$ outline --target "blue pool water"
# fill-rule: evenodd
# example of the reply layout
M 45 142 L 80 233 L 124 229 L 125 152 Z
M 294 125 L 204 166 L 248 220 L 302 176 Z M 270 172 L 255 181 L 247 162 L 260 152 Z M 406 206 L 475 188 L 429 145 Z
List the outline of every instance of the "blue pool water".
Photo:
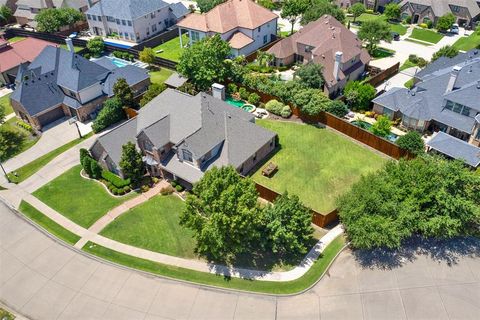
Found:
M 120 67 L 118 68 L 124 67 L 129 64 L 129 63 L 121 59 L 116 58 L 114 57 L 110 57 L 111 60 L 113 64 L 114 64 L 118 67 Z
M 364 121 L 358 120 L 356 120 L 351 122 L 351 124 L 352 124 L 362 128 L 366 130 L 369 130 L 372 126 L 373 125 L 369 123 Z M 398 139 L 398 135 L 397 135 L 393 133 L 389 133 L 391 134 L 387 136 L 386 139 L 392 142 L 394 142 Z
M 131 46 L 123 44 L 122 44 L 106 41 L 103 42 L 107 45 L 108 45 L 120 48 L 127 49 L 131 48 L 133 45 Z

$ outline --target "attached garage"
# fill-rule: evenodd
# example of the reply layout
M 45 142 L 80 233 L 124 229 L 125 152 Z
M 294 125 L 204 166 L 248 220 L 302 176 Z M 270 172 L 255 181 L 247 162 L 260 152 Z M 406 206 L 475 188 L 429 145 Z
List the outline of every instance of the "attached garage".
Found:
M 64 117 L 65 117 L 65 114 L 61 105 L 58 107 L 49 111 L 38 116 L 37 117 L 38 121 L 42 127 L 43 127 L 55 121 Z

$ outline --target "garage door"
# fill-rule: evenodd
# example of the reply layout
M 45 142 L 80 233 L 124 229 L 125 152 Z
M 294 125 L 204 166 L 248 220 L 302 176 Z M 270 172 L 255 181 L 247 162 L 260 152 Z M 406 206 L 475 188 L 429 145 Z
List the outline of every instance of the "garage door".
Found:
M 66 116 L 65 115 L 62 107 L 58 107 L 58 108 L 52 110 L 37 117 L 39 121 L 42 126 L 44 126 L 50 124 L 50 123 L 62 118 Z

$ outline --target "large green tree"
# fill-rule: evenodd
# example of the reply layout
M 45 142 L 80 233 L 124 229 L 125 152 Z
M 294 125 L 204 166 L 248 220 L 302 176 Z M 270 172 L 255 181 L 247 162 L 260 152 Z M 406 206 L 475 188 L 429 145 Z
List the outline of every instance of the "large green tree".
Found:
M 81 12 L 72 8 L 50 8 L 42 10 L 35 16 L 35 20 L 37 23 L 37 29 L 42 32 L 47 32 L 52 33 L 60 30 L 61 27 L 66 26 L 71 26 L 75 23 L 84 19 L 84 17 Z
M 202 13 L 208 12 L 209 11 L 219 4 L 220 4 L 226 1 L 227 0 L 197 0 L 196 2 L 198 7 Z
M 0 128 L 0 161 L 4 161 L 10 158 L 16 154 L 20 151 L 24 142 L 26 138 L 25 135 L 20 133 L 16 131 L 4 129 Z
M 260 238 L 259 228 L 261 220 L 260 211 L 257 202 L 258 194 L 253 181 L 249 178 L 242 178 L 232 166 L 219 168 L 214 167 L 206 172 L 202 179 L 194 186 L 192 193 L 187 196 L 185 209 L 180 218 L 180 223 L 189 229 L 193 230 L 197 245 L 196 249 L 198 253 L 216 261 L 231 261 L 239 254 L 249 252 L 253 247 L 258 245 Z
M 424 155 L 412 160 L 401 160 L 397 162 L 390 162 L 381 170 L 363 177 L 359 182 L 352 186 L 351 190 L 339 198 L 338 205 L 340 219 L 345 228 L 352 245 L 357 248 L 365 248 L 369 249 L 379 247 L 396 248 L 400 247 L 405 239 L 418 234 L 426 237 L 447 238 L 464 235 L 478 231 L 480 220 L 480 176 L 468 169 L 460 161 L 452 161 L 428 155 Z
M 390 20 L 399 20 L 401 16 L 401 9 L 399 4 L 393 2 L 388 4 L 387 4 L 384 11 L 384 15 Z
M 127 82 L 125 78 L 119 78 L 116 82 L 113 87 L 113 91 L 114 95 L 121 103 L 123 107 L 134 107 L 135 104 L 133 91 Z
M 295 23 L 300 19 L 307 9 L 308 5 L 308 0 L 285 0 L 282 5 L 281 17 L 288 20 L 290 22 L 291 26 L 291 34 L 293 34 L 294 28 Z
M 154 63 L 155 61 L 155 57 L 156 57 L 155 53 L 153 49 L 148 47 L 145 47 L 139 54 L 139 60 L 150 65 Z
M 454 14 L 450 12 L 438 18 L 437 25 L 436 23 L 436 28 L 440 31 L 444 32 L 449 30 L 455 22 L 456 20 L 456 18 Z
M 231 52 L 231 49 L 228 43 L 222 40 L 218 34 L 212 37 L 206 37 L 195 43 L 190 47 L 185 49 L 177 66 L 177 71 L 192 82 L 199 90 L 206 90 L 215 82 L 222 82 L 229 74 L 231 69 L 232 61 L 227 59 Z
M 353 22 L 356 22 L 356 18 L 357 18 L 361 15 L 366 12 L 366 9 L 364 4 L 360 2 L 358 2 L 354 4 L 347 10 L 353 15 Z
M 363 22 L 357 35 L 362 41 L 366 42 L 366 47 L 369 53 L 373 54 L 378 44 L 382 41 L 391 42 L 392 38 L 391 30 L 390 25 L 386 22 L 377 18 L 376 20 L 370 20 Z
M 166 85 L 163 83 L 152 83 L 142 97 L 140 104 L 141 107 L 145 106 L 146 104 L 152 100 L 162 92 L 166 89 Z
M 340 118 L 341 118 L 347 115 L 348 113 L 348 109 L 347 105 L 343 102 L 339 100 L 334 100 L 329 103 L 328 103 L 327 107 L 325 111 L 326 111 Z
M 360 110 L 368 110 L 371 100 L 375 97 L 376 92 L 375 88 L 371 85 L 367 83 L 363 83 L 360 81 L 349 81 L 346 85 L 344 89 L 344 93 L 345 99 L 347 103 L 351 109 Z
M 11 19 L 13 15 L 12 10 L 8 7 L 4 5 L 0 6 L 0 22 L 6 23 L 7 22 Z
M 419 154 L 424 153 L 425 149 L 425 145 L 421 135 L 418 132 L 414 131 L 409 131 L 408 133 L 402 136 L 401 136 L 395 141 L 397 145 L 401 148 L 406 150 L 413 154 Z
M 138 183 L 141 179 L 145 173 L 145 166 L 142 158 L 142 154 L 136 149 L 136 145 L 132 142 L 128 142 L 122 146 L 122 152 L 121 159 L 119 164 L 122 172 L 125 178 L 130 180 L 134 183 Z
M 115 97 L 115 98 L 108 99 L 104 102 L 103 107 L 93 122 L 92 128 L 95 133 L 97 133 L 111 125 L 112 125 L 124 119 L 125 117 L 125 113 L 123 109 L 123 105 L 119 99 Z
M 277 198 L 273 204 L 264 208 L 264 218 L 269 241 L 269 247 L 274 252 L 283 256 L 288 255 L 303 255 L 307 253 L 311 244 L 313 229 L 311 225 L 312 217 L 312 212 L 300 202 L 298 196 L 290 196 L 287 192 Z
M 300 22 L 303 26 L 310 22 L 317 20 L 322 16 L 327 14 L 332 16 L 340 22 L 344 23 L 346 19 L 344 11 L 329 0 L 310 0 L 306 10 L 303 15 Z
M 87 43 L 87 48 L 91 55 L 92 55 L 95 57 L 99 57 L 102 53 L 104 50 L 105 45 L 102 37 L 93 37 L 95 38 L 89 40 Z
M 307 87 L 319 89 L 322 89 L 324 82 L 323 71 L 323 67 L 321 64 L 311 63 L 303 65 L 294 73 L 295 77 L 299 77 L 298 81 Z
M 322 111 L 326 110 L 330 100 L 321 90 L 317 89 L 305 89 L 297 92 L 293 97 L 293 102 L 304 114 L 312 116 L 319 114 Z

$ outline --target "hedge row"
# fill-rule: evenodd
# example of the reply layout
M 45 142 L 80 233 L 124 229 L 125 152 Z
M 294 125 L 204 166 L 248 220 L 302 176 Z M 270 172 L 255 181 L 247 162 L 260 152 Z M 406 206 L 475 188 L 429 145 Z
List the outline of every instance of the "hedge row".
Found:
M 102 178 L 111 183 L 114 187 L 119 188 L 123 188 L 127 186 L 130 186 L 131 182 L 130 179 L 122 179 L 122 178 L 107 170 L 103 170 L 102 173 Z

